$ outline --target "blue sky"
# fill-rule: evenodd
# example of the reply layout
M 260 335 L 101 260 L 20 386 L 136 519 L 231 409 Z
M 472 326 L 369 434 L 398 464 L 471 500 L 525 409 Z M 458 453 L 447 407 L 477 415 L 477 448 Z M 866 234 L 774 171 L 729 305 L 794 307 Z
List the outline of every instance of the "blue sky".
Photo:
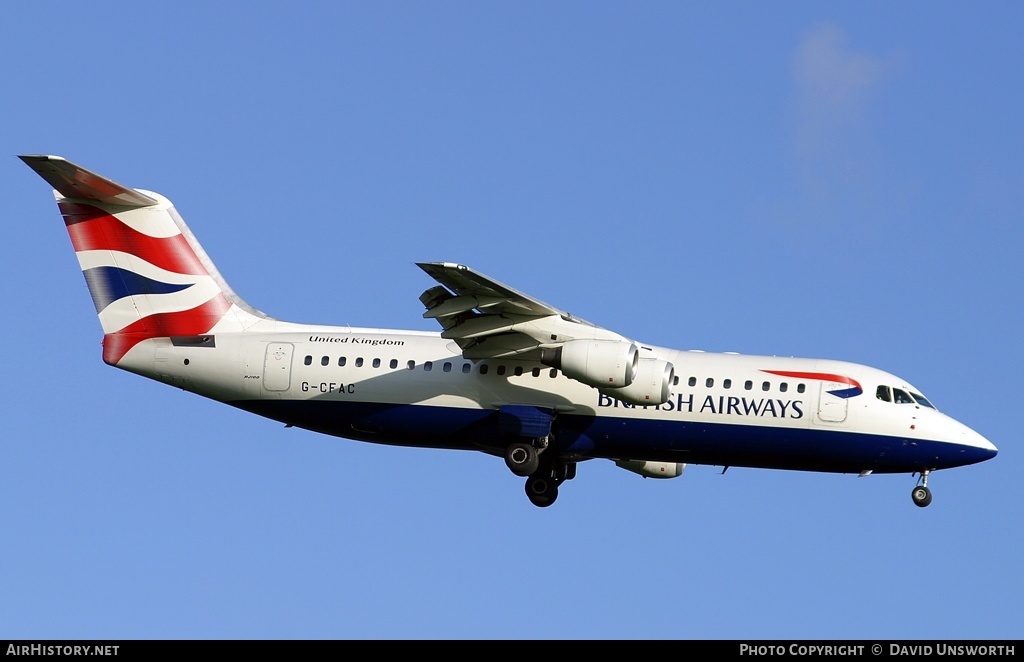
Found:
M 1024 62 L 1020 3 L 350 2 L 82 3 L 42 1 L 0 8 L 1 181 L 9 240 L 0 244 L 6 316 L 5 436 L 0 449 L 0 638 L 636 639 L 874 638 L 1015 639 L 1024 635 L 1019 440 L 1013 395 L 1021 366 Z M 103 365 L 99 323 L 48 187 L 15 157 L 24 153 L 59 154 L 130 186 L 158 191 L 172 199 L 234 289 L 256 307 L 289 321 L 430 330 L 417 296 L 433 284 L 415 261 L 459 261 L 574 314 L 646 342 L 685 349 L 838 358 L 886 369 L 916 385 L 937 407 L 977 429 L 1001 449 L 995 461 L 932 475 L 933 505 L 923 510 L 911 504 L 911 476 L 852 476 L 692 466 L 676 481 L 646 481 L 607 462 L 584 463 L 550 509 L 534 508 L 501 460 L 473 453 L 380 447 L 292 429 Z

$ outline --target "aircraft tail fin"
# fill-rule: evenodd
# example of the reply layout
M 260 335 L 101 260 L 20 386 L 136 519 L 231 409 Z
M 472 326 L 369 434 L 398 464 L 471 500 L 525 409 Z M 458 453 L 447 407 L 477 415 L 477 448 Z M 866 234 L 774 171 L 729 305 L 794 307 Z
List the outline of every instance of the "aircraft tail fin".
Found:
M 92 297 L 104 333 L 103 360 L 114 366 L 137 344 L 150 338 L 199 336 L 220 331 L 241 331 L 268 317 L 247 304 L 230 289 L 169 200 L 153 192 L 130 189 L 57 156 L 21 154 L 20 158 L 54 188 L 54 193 Z

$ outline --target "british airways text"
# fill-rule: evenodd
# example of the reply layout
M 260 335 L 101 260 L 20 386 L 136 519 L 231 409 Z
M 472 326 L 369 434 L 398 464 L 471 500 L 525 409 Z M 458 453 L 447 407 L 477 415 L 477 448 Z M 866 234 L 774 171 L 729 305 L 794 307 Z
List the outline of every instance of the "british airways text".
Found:
M 803 400 L 787 400 L 768 398 L 753 398 L 730 396 L 705 396 L 703 401 L 694 399 L 693 393 L 687 395 L 677 394 L 666 402 L 653 408 L 662 411 L 674 411 L 705 414 L 747 416 L 798 419 L 804 417 Z M 648 408 L 638 405 L 626 404 L 604 393 L 598 395 L 598 407 Z

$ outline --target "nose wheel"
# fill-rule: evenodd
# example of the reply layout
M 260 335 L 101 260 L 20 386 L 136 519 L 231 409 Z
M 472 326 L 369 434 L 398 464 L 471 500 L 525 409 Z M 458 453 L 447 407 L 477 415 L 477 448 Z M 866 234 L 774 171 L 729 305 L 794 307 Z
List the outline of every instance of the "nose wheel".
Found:
M 913 503 L 919 507 L 927 507 L 932 501 L 932 496 L 931 492 L 927 486 L 928 476 L 930 472 L 929 469 L 921 472 L 919 481 L 919 485 L 914 488 L 912 492 Z

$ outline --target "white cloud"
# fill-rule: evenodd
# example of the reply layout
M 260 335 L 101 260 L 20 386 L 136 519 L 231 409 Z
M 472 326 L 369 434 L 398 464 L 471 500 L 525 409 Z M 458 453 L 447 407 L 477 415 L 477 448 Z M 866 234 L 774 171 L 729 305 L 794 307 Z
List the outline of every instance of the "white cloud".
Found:
M 803 159 L 817 160 L 849 146 L 848 142 L 864 130 L 863 121 L 871 94 L 882 79 L 886 68 L 883 59 L 849 49 L 847 36 L 837 25 L 822 24 L 812 28 L 798 47 L 793 62 L 793 73 L 797 88 L 798 150 Z
M 865 54 L 855 53 L 847 47 L 848 38 L 839 27 L 831 24 L 821 24 L 811 30 L 798 48 L 794 61 L 794 72 L 800 91 L 804 111 L 812 113 L 848 112 L 860 104 L 874 83 L 880 80 L 884 67 L 881 59 Z

